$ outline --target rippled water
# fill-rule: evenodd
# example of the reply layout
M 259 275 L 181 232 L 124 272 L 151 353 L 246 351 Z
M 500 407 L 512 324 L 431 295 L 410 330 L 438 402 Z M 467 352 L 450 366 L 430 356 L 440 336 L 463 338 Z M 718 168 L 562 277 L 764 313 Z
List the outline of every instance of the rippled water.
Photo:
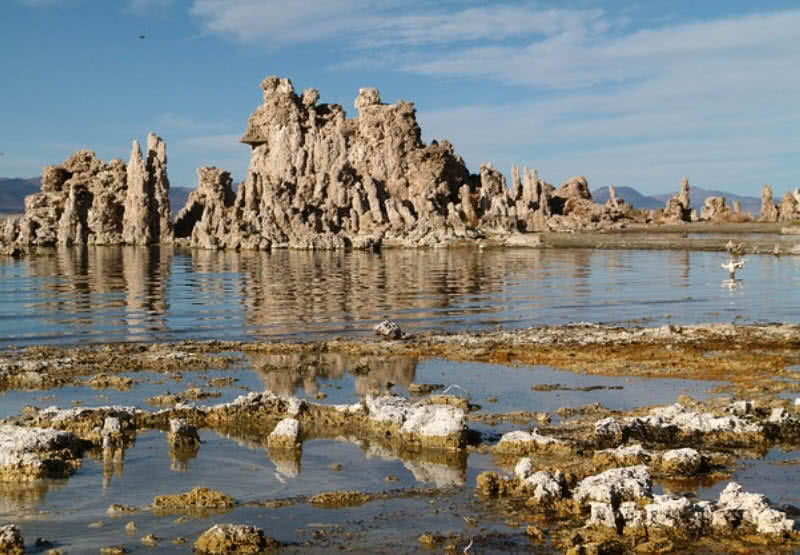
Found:
M 375 323 L 387 315 L 411 331 L 477 329 L 501 325 L 508 328 L 582 321 L 658 325 L 663 323 L 797 321 L 800 314 L 800 258 L 750 255 L 734 286 L 723 284 L 728 274 L 719 267 L 726 255 L 714 252 L 563 249 L 486 249 L 385 250 L 381 253 L 281 251 L 270 253 L 248 252 L 174 251 L 170 249 L 123 247 L 54 250 L 50 255 L 0 262 L 0 344 L 101 342 L 106 341 L 162 341 L 189 338 L 251 339 L 268 336 L 313 336 L 370 333 Z
M 722 283 L 728 275 L 720 266 L 725 254 L 713 252 L 564 249 L 441 249 L 418 251 L 229 253 L 129 247 L 53 251 L 50 255 L 19 260 L 0 259 L 0 347 L 15 344 L 197 339 L 320 338 L 331 335 L 370 334 L 375 323 L 387 315 L 410 331 L 509 328 L 583 321 L 645 325 L 702 322 L 800 321 L 800 257 L 751 256 L 733 284 Z M 341 547 L 364 553 L 418 552 L 417 536 L 426 529 L 454 533 L 460 552 L 475 530 L 465 528 L 465 517 L 479 519 L 482 533 L 500 532 L 503 544 L 482 543 L 474 552 L 548 551 L 551 547 L 530 544 L 521 529 L 511 527 L 476 500 L 472 486 L 481 470 L 504 470 L 490 455 L 475 453 L 439 459 L 411 458 L 378 443 L 351 437 L 317 437 L 306 440 L 296 459 L 275 458 L 260 438 L 225 436 L 204 428 L 199 452 L 183 460 L 170 454 L 163 431 L 142 431 L 119 459 L 91 452 L 72 478 L 24 484 L 0 483 L 0 521 L 20 523 L 29 547 L 40 535 L 73 553 L 96 552 L 99 545 L 122 544 L 132 553 L 152 552 L 139 539 L 148 532 L 164 538 L 155 551 L 187 554 L 198 534 L 216 522 L 253 522 L 284 544 L 286 551 L 329 552 Z M 685 380 L 587 376 L 540 366 L 517 367 L 427 359 L 369 360 L 369 373 L 352 371 L 364 363 L 336 354 L 280 355 L 249 353 L 229 370 L 198 369 L 175 376 L 132 371 L 135 384 L 129 391 L 97 390 L 78 385 L 42 391 L 8 391 L 0 394 L 0 418 L 21 414 L 24 406 L 129 404 L 150 410 L 149 396 L 194 387 L 209 388 L 209 379 L 225 375 L 237 378 L 208 403 L 225 402 L 246 391 L 267 389 L 331 403 L 351 403 L 368 391 L 389 389 L 405 396 L 409 383 L 457 384 L 483 412 L 546 411 L 558 422 L 557 409 L 598 402 L 612 410 L 675 402 L 682 393 L 702 399 L 716 383 Z M 156 515 L 147 508 L 155 495 L 181 492 L 198 485 L 219 488 L 241 503 L 230 513 L 186 520 Z M 798 476 L 795 453 L 772 452 L 762 461 L 756 452 L 737 471 L 736 478 L 753 490 L 775 495 L 778 502 L 797 502 L 788 492 Z M 320 509 L 305 502 L 267 509 L 258 502 L 315 494 L 322 490 L 356 489 L 371 492 L 417 487 L 441 487 L 435 495 L 415 497 L 411 495 L 344 509 Z M 133 515 L 112 518 L 105 511 L 111 503 L 131 504 L 142 509 Z M 696 486 L 699 498 L 715 498 L 725 483 Z M 525 425 L 504 423 L 489 431 L 502 432 Z M 177 535 L 189 538 L 187 545 L 170 543 Z M 124 531 L 128 521 L 136 520 L 137 532 Z M 470 426 L 479 432 L 488 427 L 474 421 Z M 534 386 L 561 384 L 549 391 Z M 352 536 L 336 536 L 340 528 Z

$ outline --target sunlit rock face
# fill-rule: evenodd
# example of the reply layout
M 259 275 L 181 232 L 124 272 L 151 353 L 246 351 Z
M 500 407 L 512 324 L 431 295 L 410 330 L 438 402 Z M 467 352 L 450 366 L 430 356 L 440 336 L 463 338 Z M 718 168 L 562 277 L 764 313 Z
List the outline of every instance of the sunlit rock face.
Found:
M 198 189 L 177 219 L 177 236 L 191 245 L 203 248 L 253 249 L 292 248 L 310 249 L 369 248 L 388 243 L 406 246 L 426 246 L 514 233 L 604 226 L 624 218 L 627 213 L 616 206 L 601 207 L 592 202 L 586 178 L 572 178 L 556 191 L 533 171 L 514 169 L 512 188 L 506 187 L 506 178 L 489 164 L 482 164 L 479 174 L 471 174 L 449 141 L 423 143 L 412 102 L 382 103 L 378 89 L 362 88 L 354 101 L 357 117 L 348 119 L 341 105 L 318 103 L 319 91 L 309 88 L 298 95 L 289 79 L 269 76 L 262 82 L 263 104 L 251 115 L 241 141 L 252 148 L 247 178 L 240 184 L 233 200 L 226 173 L 215 168 L 200 168 Z
M 45 167 L 42 173 L 41 192 L 26 196 L 24 216 L 6 221 L 0 239 L 5 247 L 16 246 L 23 248 L 42 246 L 118 245 L 122 244 L 147 245 L 172 242 L 172 222 L 168 197 L 169 185 L 167 174 L 166 145 L 162 139 L 151 133 L 148 137 L 145 155 L 135 140 L 128 165 L 117 159 L 105 163 L 89 150 L 79 150 L 68 157 L 62 164 Z

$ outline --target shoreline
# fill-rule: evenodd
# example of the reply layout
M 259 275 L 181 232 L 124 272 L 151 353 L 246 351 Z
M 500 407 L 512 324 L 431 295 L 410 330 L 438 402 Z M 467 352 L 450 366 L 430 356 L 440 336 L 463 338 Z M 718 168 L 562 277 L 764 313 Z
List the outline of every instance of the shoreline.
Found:
M 477 363 L 520 368 L 543 365 L 581 375 L 644 379 L 665 378 L 715 382 L 714 395 L 702 402 L 682 395 L 674 405 L 615 410 L 596 404 L 560 409 L 551 415 L 530 411 L 503 411 L 503 401 L 487 401 L 444 391 L 436 384 L 408 384 L 409 398 L 392 397 L 377 376 L 376 389 L 356 404 L 344 406 L 255 390 L 230 403 L 206 404 L 203 396 L 166 395 L 156 410 L 117 406 L 29 409 L 0 421 L 16 430 L 57 429 L 73 435 L 99 460 L 116 460 L 139 434 L 167 433 L 178 419 L 201 431 L 235 437 L 267 452 L 276 465 L 299 465 L 301 450 L 282 448 L 271 438 L 286 419 L 299 421 L 298 445 L 343 436 L 365 441 L 409 465 L 425 465 L 455 477 L 457 488 L 392 487 L 329 491 L 322 482 L 314 494 L 233 499 L 223 491 L 215 493 L 233 501 L 209 517 L 195 497 L 170 490 L 170 514 L 193 514 L 186 548 L 212 523 L 255 509 L 285 512 L 285 518 L 299 518 L 321 504 L 333 514 L 369 514 L 374 502 L 398 508 L 425 500 L 448 499 L 479 526 L 454 533 L 450 526 L 431 531 L 429 520 L 407 514 L 407 537 L 398 544 L 407 551 L 423 544 L 453 552 L 473 540 L 477 549 L 550 550 L 569 553 L 617 551 L 713 549 L 713 538 L 723 537 L 715 549 L 798 549 L 800 534 L 792 522 L 800 509 L 759 504 L 758 511 L 775 511 L 776 529 L 744 521 L 728 525 L 709 518 L 693 526 L 698 505 L 690 496 L 653 494 L 650 483 L 679 484 L 670 491 L 690 491 L 700 484 L 731 483 L 741 461 L 761 457 L 769 450 L 800 450 L 800 406 L 785 396 L 800 393 L 800 324 L 733 325 L 710 324 L 628 327 L 578 323 L 507 331 L 489 330 L 476 333 L 426 333 L 395 340 L 369 338 L 298 342 L 183 341 L 172 343 L 112 343 L 83 346 L 34 346 L 0 351 L 0 389 L 41 391 L 90 385 L 98 391 L 136 387 L 141 372 L 177 376 L 194 383 L 193 375 L 213 370 L 219 384 L 234 379 L 233 366 L 243 359 L 281 375 L 304 377 L 310 361 L 342 360 L 348 371 L 363 377 L 409 360 L 443 359 L 459 364 Z M 342 547 L 363 551 L 387 546 L 373 537 L 358 539 L 359 525 L 348 524 L 331 537 L 282 546 L 297 551 Z M 641 484 L 624 512 L 600 493 L 583 493 L 590 483 L 613 489 L 616 473 L 625 471 Z M 169 529 L 156 505 L 130 508 L 142 532 Z M 444 436 L 409 425 L 418 414 L 460 423 Z M 756 499 L 733 488 L 707 509 L 725 515 L 727 499 Z M 474 458 L 492 460 L 495 470 L 479 472 L 476 480 L 466 478 Z M 556 395 L 565 387 L 545 384 L 535 392 Z M 62 468 L 81 467 L 78 450 Z M 208 456 L 208 447 L 198 447 L 189 458 Z M 643 530 L 636 519 L 654 519 Z M 491 394 L 491 377 L 487 375 L 487 389 L 479 395 Z M 625 522 L 615 530 L 603 522 Z M 670 512 L 676 502 L 687 511 Z

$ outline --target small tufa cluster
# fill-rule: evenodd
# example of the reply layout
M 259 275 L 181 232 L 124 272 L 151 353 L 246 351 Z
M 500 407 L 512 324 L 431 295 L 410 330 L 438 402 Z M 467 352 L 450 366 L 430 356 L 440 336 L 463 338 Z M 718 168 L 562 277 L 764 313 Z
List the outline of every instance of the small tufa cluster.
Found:
M 778 222 L 785 223 L 791 223 L 800 220 L 800 189 L 795 188 L 793 192 L 786 192 L 779 203 L 776 204 L 773 198 L 773 192 L 770 185 L 766 184 L 762 187 L 761 198 L 761 210 L 760 221 L 772 223 Z
M 161 138 L 151 133 L 147 139 L 147 150 L 144 157 L 138 143 L 134 141 L 128 165 L 117 159 L 105 164 L 93 151 L 81 150 L 74 153 L 61 164 L 47 167 L 42 171 L 41 192 L 26 196 L 24 216 L 9 218 L 0 229 L 0 242 L 8 252 L 36 247 L 87 245 L 147 245 L 172 242 L 172 224 L 168 194 L 166 145 Z

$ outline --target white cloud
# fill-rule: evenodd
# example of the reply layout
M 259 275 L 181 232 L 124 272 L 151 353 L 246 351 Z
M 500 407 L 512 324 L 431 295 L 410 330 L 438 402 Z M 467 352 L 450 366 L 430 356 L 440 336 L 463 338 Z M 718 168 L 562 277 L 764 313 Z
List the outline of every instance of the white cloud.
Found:
M 325 50 L 326 64 L 338 70 L 377 69 L 454 80 L 453 107 L 433 111 L 419 105 L 425 138 L 449 137 L 474 171 L 481 160 L 492 160 L 504 170 L 513 162 L 539 167 L 545 177 L 555 182 L 573 174 L 587 174 L 596 184 L 649 185 L 656 188 L 679 180 L 682 174 L 694 175 L 705 186 L 739 188 L 750 194 L 765 181 L 791 180 L 791 153 L 798 151 L 800 75 L 796 68 L 800 55 L 800 10 L 746 13 L 742 15 L 689 20 L 662 13 L 643 23 L 647 10 L 620 15 L 592 9 L 545 9 L 532 2 L 497 2 L 490 4 L 390 0 L 379 5 L 363 0 L 333 0 L 318 6 L 310 2 L 283 5 L 271 0 L 195 0 L 190 12 L 202 21 L 207 30 L 247 42 L 277 47 L 334 40 L 336 47 Z M 459 89 L 462 85 L 487 99 L 483 105 L 467 104 Z
M 416 46 L 449 43 L 455 41 L 495 41 L 530 35 L 550 36 L 577 27 L 596 25 L 603 15 L 601 10 L 540 9 L 533 4 L 497 5 L 490 7 L 468 5 L 455 11 L 448 9 L 446 2 L 388 0 L 378 3 L 361 0 L 336 0 L 323 3 L 305 2 L 286 3 L 273 0 L 194 0 L 190 13 L 201 19 L 209 31 L 228 35 L 245 42 L 261 42 L 274 46 L 326 40 L 334 37 L 342 44 L 360 48 Z M 605 27 L 608 22 L 602 21 L 600 25 Z

